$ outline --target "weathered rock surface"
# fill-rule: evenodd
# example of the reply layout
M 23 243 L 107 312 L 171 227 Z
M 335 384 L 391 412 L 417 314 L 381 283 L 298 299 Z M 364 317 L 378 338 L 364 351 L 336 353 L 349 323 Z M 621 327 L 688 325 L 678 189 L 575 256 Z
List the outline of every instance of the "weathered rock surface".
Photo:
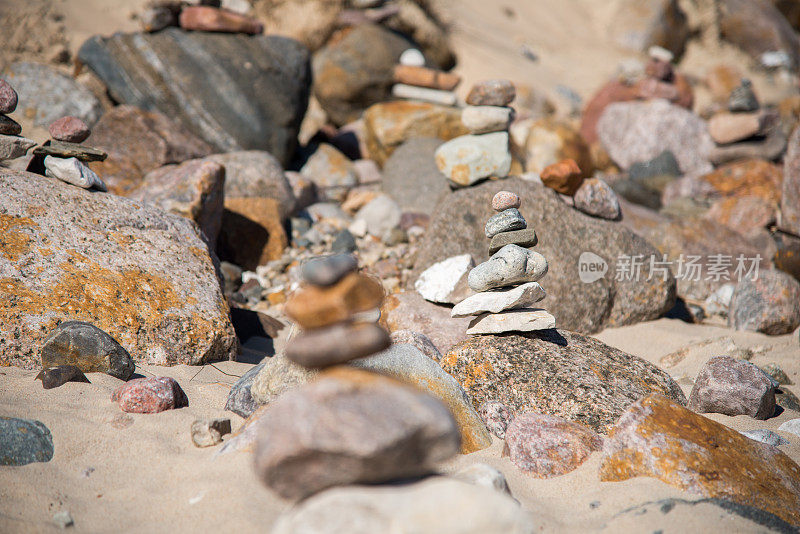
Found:
M 264 360 L 263 365 L 259 365 L 260 369 L 253 379 L 250 388 L 250 396 L 257 405 L 267 405 L 284 393 L 306 383 L 318 375 L 318 372 L 304 368 L 288 359 L 283 353 L 279 353 L 274 356 Z
M 269 363 L 268 359 L 264 359 L 263 361 L 249 370 L 232 386 L 226 401 L 224 409 L 245 418 L 250 417 L 259 405 L 253 398 L 251 394 L 251 388 L 256 377 L 265 366 Z
M 485 401 L 478 406 L 478 412 L 490 432 L 500 439 L 505 439 L 505 435 L 508 427 L 513 419 L 514 415 L 505 404 L 495 401 Z
M 472 319 L 466 333 L 472 335 L 483 334 L 500 334 L 512 332 L 529 332 L 556 328 L 556 320 L 550 313 L 543 309 L 527 308 L 508 310 L 499 313 L 491 314 L 483 314 Z
M 427 301 L 416 291 L 412 290 L 392 294 L 386 297 L 381 307 L 381 317 L 380 322 L 391 332 L 399 330 L 411 330 L 426 335 L 443 354 L 453 345 L 467 338 L 466 330 L 470 321 L 466 318 L 451 318 L 450 314 L 451 308 L 434 304 Z
M 415 283 L 415 288 L 424 299 L 436 303 L 454 304 L 462 300 L 471 293 L 467 285 L 467 278 L 469 271 L 475 266 L 471 255 L 465 254 L 446 259 L 433 265 L 421 274 Z
M 217 240 L 222 223 L 225 175 L 225 168 L 220 164 L 207 160 L 191 160 L 178 165 L 168 165 L 150 172 L 145 177 L 142 185 L 131 194 L 129 198 L 152 203 L 164 210 L 191 219 L 198 225 L 213 248 Z
M 112 402 L 118 402 L 121 409 L 126 412 L 139 413 L 156 413 L 167 410 L 188 406 L 188 398 L 177 382 L 171 377 L 149 377 L 132 380 L 122 385 L 113 392 L 111 398 Z
M 196 447 L 208 447 L 216 445 L 222 442 L 222 436 L 231 433 L 231 421 L 227 418 L 219 418 L 215 419 L 198 420 L 194 421 L 191 427 L 191 438 Z
M 490 203 L 494 194 L 502 189 L 514 190 L 523 200 L 520 210 L 530 227 L 536 229 L 539 240 L 536 250 L 546 257 L 549 267 L 546 288 L 549 296 L 548 309 L 558 320 L 559 327 L 587 332 L 598 331 L 606 326 L 629 324 L 658 317 L 673 306 L 675 295 L 675 282 L 670 274 L 666 280 L 656 275 L 649 280 L 644 275 L 638 280 L 615 280 L 617 258 L 624 256 L 659 254 L 647 242 L 615 223 L 587 216 L 569 207 L 550 189 L 515 178 L 509 178 L 500 184 L 491 182 L 455 192 L 434 216 L 420 244 L 411 281 L 425 269 L 442 258 L 468 253 L 478 260 L 487 259 L 486 239 L 483 230 L 484 222 L 494 213 Z M 580 282 L 579 259 L 583 252 L 595 254 L 609 266 L 606 275 L 590 283 Z M 420 329 L 436 341 L 433 334 Z M 580 293 L 581 299 L 573 298 Z
M 62 73 L 53 67 L 43 64 L 27 62 L 14 63 L 4 74 L 4 77 L 15 90 L 25 110 L 26 115 L 31 114 L 35 125 L 45 128 L 58 119 L 67 116 L 74 116 L 84 121 L 87 125 L 92 126 L 99 120 L 103 112 L 102 104 L 88 89 L 70 77 Z
M 166 116 L 157 112 L 147 112 L 132 106 L 118 106 L 108 111 L 94 127 L 85 145 L 96 147 L 108 153 L 108 158 L 104 161 L 93 162 L 89 166 L 102 177 L 111 191 L 117 194 L 126 194 L 139 186 L 147 173 L 165 165 L 205 156 L 211 153 L 211 147 L 192 133 L 181 127 Z
M 35 379 L 42 381 L 43 389 L 51 389 L 62 385 L 68 382 L 78 382 L 89 383 L 89 381 L 81 370 L 74 365 L 59 365 L 54 367 L 46 368 L 39 372 Z
M 723 425 L 696 414 L 660 395 L 651 395 L 635 403 L 622 415 L 606 441 L 599 479 L 606 481 L 619 481 L 638 476 L 650 476 L 683 490 L 706 497 L 719 498 L 767 511 L 794 525 L 800 525 L 800 467 L 777 448 L 758 443 Z
M 39 421 L 34 420 L 0 416 L 0 466 L 19 466 L 37 462 L 48 462 L 53 458 L 54 448 L 52 436 L 48 428 Z
M 771 378 L 756 366 L 745 360 L 740 360 L 727 356 L 718 356 L 707 361 L 696 378 L 686 407 L 698 413 L 720 413 L 731 416 L 744 415 L 763 420 L 773 416 L 775 409 L 775 386 Z
M 310 499 L 280 517 L 275 527 L 274 534 L 333 534 L 344 532 L 363 534 L 396 530 L 400 532 L 434 532 L 438 534 L 465 534 L 470 531 L 485 534 L 532 534 L 535 530 L 533 521 L 512 498 L 495 490 L 447 478 L 437 477 L 409 485 L 369 487 L 352 487 L 332 489 Z
M 217 251 L 219 258 L 225 261 L 229 261 L 246 269 L 255 270 L 257 266 L 266 264 L 268 261 L 280 258 L 289 241 L 282 221 L 286 206 L 274 198 L 262 197 L 226 197 Z
M 411 138 L 398 146 L 384 164 L 381 186 L 382 190 L 390 196 L 405 210 L 431 214 L 435 212 L 441 201 L 451 190 L 435 163 L 435 151 L 442 144 L 442 140 L 429 137 Z
M 181 363 L 194 364 L 235 357 L 237 342 L 212 261 L 196 226 L 186 219 L 109 194 L 91 192 L 32 174 L 0 171 L 0 188 L 4 193 L 2 202 L 0 256 L 0 363 L 31 368 L 38 367 L 38 356 L 47 333 L 60 322 L 74 320 L 90 322 L 117 340 L 136 361 L 162 365 Z
M 778 270 L 762 270 L 755 276 L 745 278 L 738 283 L 734 292 L 728 314 L 728 325 L 738 330 L 750 330 L 775 335 L 790 333 L 800 326 L 800 283 L 788 274 Z
M 296 499 L 306 497 L 332 486 L 359 483 L 383 482 L 426 473 L 439 462 L 447 459 L 458 452 L 459 436 L 455 422 L 446 407 L 439 401 L 427 394 L 388 378 L 354 369 L 338 368 L 326 372 L 316 381 L 283 395 L 268 406 L 260 424 L 255 460 L 256 470 L 266 485 L 285 498 Z
M 116 34 L 110 37 L 94 36 L 83 44 L 78 55 L 105 83 L 116 101 L 151 111 L 158 110 L 177 121 L 220 151 L 267 150 L 285 164 L 294 152 L 299 126 L 306 109 L 310 82 L 308 51 L 295 41 L 283 37 L 184 31 L 177 28 L 167 28 L 157 33 Z
M 518 468 L 538 478 L 548 478 L 564 474 L 574 470 L 582 464 L 592 452 L 601 450 L 604 440 L 596 433 L 582 425 L 568 421 L 560 417 L 536 413 L 526 412 L 516 416 L 506 430 L 504 453 L 508 454 L 511 460 Z
M 454 306 L 451 312 L 451 317 L 463 317 L 485 313 L 498 313 L 506 310 L 529 307 L 547 296 L 539 284 L 535 282 L 529 282 L 507 290 L 481 292 L 466 298 Z
M 788 61 L 787 67 L 795 69 L 800 65 L 800 41 L 789 23 L 776 8 L 772 2 L 761 0 L 756 1 L 738 0 L 723 0 L 717 5 L 719 30 L 722 38 L 740 48 L 758 62 L 762 62 L 763 54 L 771 52 L 781 52 L 787 55 Z
M 797 235 L 800 235 L 800 128 L 796 128 L 792 133 L 789 139 L 787 151 L 784 159 L 782 192 L 781 201 L 781 227 Z
M 59 158 L 52 156 L 45 156 L 44 161 L 44 166 L 46 170 L 46 176 L 60 180 L 85 189 L 96 189 L 100 191 L 107 191 L 106 186 L 96 173 L 89 168 L 86 164 L 75 158 Z
M 117 341 L 104 331 L 89 323 L 78 321 L 66 321 L 59 324 L 47 337 L 42 344 L 41 353 L 41 364 L 43 368 L 47 368 L 64 365 L 73 365 L 84 372 L 103 372 L 127 382 L 135 370 L 135 365 L 129 354 Z
M 443 144 L 436 150 L 435 159 L 438 168 L 452 183 L 458 186 L 469 186 L 482 179 L 490 177 L 503 178 L 508 175 L 511 165 L 511 155 L 509 151 L 509 137 L 507 132 L 494 132 L 489 134 L 460 136 Z
M 86 123 L 79 118 L 71 116 L 66 116 L 58 119 L 49 125 L 48 130 L 53 139 L 60 141 L 75 143 L 81 143 L 91 134 L 90 129 Z
M 617 195 L 605 181 L 595 178 L 591 178 L 583 182 L 581 186 L 574 195 L 574 201 L 575 207 L 586 214 L 595 216 L 610 220 L 618 220 L 621 214 L 619 202 Z
M 323 142 L 310 157 L 300 171 L 303 175 L 313 181 L 323 198 L 328 198 L 338 200 L 344 200 L 349 189 L 357 185 L 358 180 L 351 161 L 335 147 Z
M 651 393 L 666 395 L 684 405 L 686 400 L 679 386 L 663 371 L 643 360 L 608 346 L 595 339 L 572 332 L 555 329 L 527 335 L 481 336 L 456 344 L 442 359 L 442 367 L 460 382 L 476 407 L 487 401 L 502 402 L 516 413 L 529 411 L 558 416 L 586 426 L 600 433 L 607 433 L 621 414 L 636 400 Z
M 470 271 L 468 277 L 468 283 L 471 289 L 477 292 L 483 292 L 493 289 L 501 288 L 519 283 L 535 282 L 543 277 L 548 272 L 548 263 L 543 255 L 530 249 L 526 249 L 512 244 L 504 247 L 492 256 L 487 261 L 480 264 Z

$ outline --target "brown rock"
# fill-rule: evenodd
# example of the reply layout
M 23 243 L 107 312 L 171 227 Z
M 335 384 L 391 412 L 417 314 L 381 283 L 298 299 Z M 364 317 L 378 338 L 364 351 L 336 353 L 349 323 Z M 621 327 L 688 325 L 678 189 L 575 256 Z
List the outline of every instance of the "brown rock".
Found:
M 221 229 L 217 245 L 217 251 L 220 259 L 231 262 L 245 269 L 253 270 L 259 265 L 263 265 L 272 260 L 280 258 L 288 243 L 288 239 L 282 223 L 282 209 L 277 199 L 253 197 L 247 198 L 231 197 L 225 198 Z
M 708 191 L 706 198 L 739 198 L 747 196 L 756 196 L 765 200 L 776 203 L 781 199 L 781 190 L 783 179 L 783 173 L 780 166 L 758 159 L 748 159 L 721 166 L 714 171 L 699 178 L 701 182 L 700 187 Z M 693 191 L 689 194 L 693 196 L 701 191 Z M 669 195 L 665 193 L 667 200 Z
M 397 101 L 376 104 L 368 108 L 364 113 L 366 143 L 370 158 L 382 166 L 397 147 L 409 139 L 419 137 L 431 137 L 445 141 L 469 133 L 461 121 L 461 110 L 429 103 Z
M 775 387 L 772 380 L 758 367 L 745 360 L 740 360 L 727 356 L 717 356 L 706 362 L 695 380 L 687 405 L 689 409 L 699 413 L 720 413 L 731 416 L 744 415 L 763 420 L 772 417 L 775 411 Z
M 800 467 L 777 448 L 754 441 L 736 431 L 690 411 L 660 395 L 650 395 L 634 404 L 619 420 L 606 441 L 600 475 L 601 481 L 620 481 L 639 476 L 653 477 L 682 490 L 712 498 L 719 498 L 765 510 L 795 525 L 800 525 Z
M 15 136 L 20 134 L 22 130 L 21 125 L 8 116 L 0 114 L 0 134 L 7 135 L 13 135 Z
M 221 228 L 223 211 L 223 190 L 225 179 L 225 167 L 212 161 L 200 159 L 188 161 L 178 165 L 168 165 L 150 172 L 145 177 L 142 185 L 129 196 L 133 199 L 151 202 L 166 210 L 190 219 L 196 222 L 212 246 L 215 246 Z
M 575 161 L 571 159 L 567 159 L 558 163 L 550 165 L 544 168 L 540 175 L 542 182 L 548 187 L 560 193 L 571 196 L 575 194 L 580 187 L 583 181 L 583 177 L 580 169 Z
M 332 326 L 302 332 L 288 342 L 285 350 L 286 358 L 306 368 L 322 368 L 343 363 L 379 352 L 389 347 L 391 340 L 387 331 L 371 322 L 352 325 L 346 324 L 337 324 Z
M 111 192 L 124 195 L 140 185 L 146 173 L 167 164 L 180 162 L 209 155 L 212 150 L 210 146 L 173 122 L 164 115 L 157 112 L 147 112 L 131 106 L 117 106 L 106 112 L 94 126 L 86 144 L 104 150 L 110 156 L 104 161 L 91 163 L 90 167 L 101 176 Z
M 467 338 L 466 330 L 471 318 L 451 318 L 450 313 L 451 308 L 434 304 L 427 301 L 416 291 L 406 291 L 397 293 L 387 296 L 381 307 L 381 324 L 391 332 L 399 330 L 411 330 L 428 336 L 440 351 L 444 352 L 457 343 Z
M 380 306 L 384 293 L 382 285 L 374 278 L 361 274 L 351 273 L 334 285 L 328 288 L 309 286 L 302 289 L 291 296 L 285 307 L 285 313 L 304 328 L 318 328 L 346 320 L 356 313 L 373 309 Z
M 438 463 L 456 454 L 459 449 L 459 432 L 452 415 L 441 402 L 417 389 L 380 375 L 345 367 L 338 367 L 321 374 L 316 381 L 283 394 L 266 408 L 259 424 L 255 458 L 256 470 L 266 485 L 285 498 L 296 499 L 306 497 L 331 486 L 361 483 L 378 483 L 425 474 Z
M 777 270 L 760 270 L 754 276 L 746 277 L 738 282 L 730 304 L 728 316 L 728 326 L 736 329 L 762 332 L 769 335 L 781 335 L 793 332 L 800 324 L 800 283 L 788 274 Z
M 263 33 L 264 25 L 244 15 L 226 10 L 207 6 L 187 6 L 182 9 L 179 19 L 179 24 L 181 28 L 188 30 L 233 33 L 259 34 Z
M 89 136 L 91 131 L 87 125 L 79 118 L 71 116 L 66 116 L 54 121 L 49 127 L 49 132 L 53 139 L 66 142 L 75 143 L 80 143 L 86 140 Z
M 798 51 L 800 51 L 800 40 L 788 22 L 774 6 L 767 0 L 722 0 L 716 5 L 718 30 L 722 38 L 740 48 L 757 61 L 761 61 L 761 56 L 766 52 L 783 51 L 789 56 L 789 68 L 796 68 L 798 64 Z
M 708 70 L 705 78 L 705 82 L 709 89 L 714 100 L 719 103 L 727 103 L 729 97 L 732 91 L 740 85 L 743 75 L 739 69 L 733 65 L 725 64 L 719 64 Z
M 394 69 L 394 82 L 401 83 L 421 87 L 425 87 L 447 91 L 451 91 L 455 89 L 461 81 L 461 77 L 455 74 L 441 71 L 424 67 L 411 66 L 407 65 L 396 65 Z
M 571 472 L 582 464 L 592 452 L 601 450 L 603 443 L 601 436 L 586 427 L 556 416 L 527 412 L 516 416 L 506 430 L 504 454 L 508 454 L 511 460 L 518 468 L 538 478 L 549 478 Z
M 43 389 L 51 389 L 62 385 L 67 382 L 77 382 L 90 383 L 84 374 L 76 365 L 58 365 L 60 366 L 46 368 L 39 372 L 35 379 L 42 381 Z
M 17 93 L 9 83 L 4 80 L 0 79 L 0 113 L 6 114 L 14 112 L 16 108 L 18 100 L 18 96 Z
M 541 174 L 547 166 L 569 159 L 574 160 L 582 172 L 581 177 L 590 177 L 593 173 L 593 161 L 589 148 L 580 135 L 571 125 L 565 122 L 549 119 L 544 119 L 536 122 L 532 125 L 527 138 L 525 148 L 525 171 Z
M 188 398 L 177 382 L 172 377 L 151 377 L 131 380 L 122 385 L 113 392 L 111 400 L 119 403 L 120 407 L 124 412 L 135 413 L 156 413 L 167 410 L 188 406 Z
M 784 160 L 783 172 L 784 176 L 782 187 L 781 206 L 781 216 L 780 227 L 796 235 L 800 235 L 800 128 L 796 128 L 791 135 L 789 140 L 788 147 Z
M 480 82 L 473 85 L 466 99 L 468 105 L 478 106 L 482 105 L 495 106 L 506 106 L 512 102 L 516 95 L 516 90 L 512 81 L 501 79 L 493 79 Z
M 315 1 L 301 0 L 256 0 L 253 4 L 253 13 L 264 25 L 266 34 L 285 36 L 299 41 L 312 52 L 316 51 L 328 41 L 337 26 L 337 18 L 345 5 L 345 0 L 319 0 Z

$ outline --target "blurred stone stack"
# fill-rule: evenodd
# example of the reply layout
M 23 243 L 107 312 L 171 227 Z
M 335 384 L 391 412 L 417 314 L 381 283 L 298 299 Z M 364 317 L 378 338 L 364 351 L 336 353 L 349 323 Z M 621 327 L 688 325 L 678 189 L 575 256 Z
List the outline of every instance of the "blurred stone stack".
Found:
M 425 58 L 419 50 L 412 48 L 403 52 L 399 59 L 399 64 L 394 67 L 394 83 L 392 90 L 393 96 L 400 98 L 424 101 L 444 105 L 451 106 L 456 103 L 456 96 L 453 91 L 462 80 L 458 75 L 431 68 L 425 67 Z
M 46 175 L 85 189 L 96 189 L 102 191 L 107 191 L 106 185 L 101 179 L 86 163 L 93 161 L 102 161 L 107 158 L 107 154 L 101 150 L 80 144 L 87 139 L 91 133 L 90 128 L 79 118 L 72 116 L 67 116 L 56 120 L 49 127 L 49 132 L 52 138 L 33 150 L 34 157 L 28 167 L 28 171 Z
M 265 484 L 285 498 L 300 499 L 332 486 L 359 483 L 381 483 L 427 474 L 435 464 L 456 454 L 459 450 L 460 436 L 457 425 L 446 405 L 421 390 L 385 376 L 341 364 L 382 351 L 390 346 L 391 340 L 387 332 L 372 321 L 376 318 L 359 319 L 359 315 L 377 308 L 383 300 L 383 289 L 378 281 L 357 272 L 357 262 L 352 255 L 316 257 L 302 265 L 301 274 L 306 285 L 287 302 L 286 313 L 302 328 L 302 332 L 289 340 L 285 352 L 287 359 L 307 369 L 322 369 L 315 380 L 283 394 L 268 405 L 259 425 L 255 459 L 256 469 Z
M 15 90 L 4 80 L 0 80 L 0 161 L 18 158 L 25 155 L 29 149 L 35 145 L 35 142 L 20 136 L 22 130 L 20 125 L 6 114 L 14 112 L 17 106 L 18 96 Z
M 147 4 L 139 17 L 143 29 L 147 32 L 155 32 L 171 26 L 178 26 L 186 30 L 232 33 L 257 34 L 263 33 L 263 24 L 247 16 L 251 6 L 246 2 L 228 2 L 222 9 L 219 1 L 203 0 L 197 5 L 189 5 L 185 2 L 170 0 L 157 0 Z
M 485 236 L 491 239 L 489 247 L 490 260 L 480 264 L 470 271 L 468 281 L 470 288 L 478 293 L 465 299 L 454 307 L 451 313 L 452 317 L 476 316 L 467 329 L 467 334 L 497 334 L 509 332 L 524 332 L 555 328 L 555 318 L 545 310 L 530 307 L 547 296 L 537 281 L 544 277 L 549 267 L 545 257 L 530 249 L 538 243 L 534 229 L 530 229 L 518 209 L 521 204 L 520 198 L 512 192 L 500 191 L 493 198 L 492 207 L 497 213 L 486 222 Z
M 463 109 L 461 120 L 470 133 L 453 139 L 441 145 L 436 151 L 435 155 L 437 167 L 448 179 L 452 187 L 465 187 L 487 178 L 505 178 L 510 172 L 512 159 L 509 147 L 509 126 L 514 117 L 514 110 L 507 106 L 514 100 L 516 93 L 514 85 L 509 80 L 488 80 L 477 84 L 472 87 L 466 99 L 467 106 Z

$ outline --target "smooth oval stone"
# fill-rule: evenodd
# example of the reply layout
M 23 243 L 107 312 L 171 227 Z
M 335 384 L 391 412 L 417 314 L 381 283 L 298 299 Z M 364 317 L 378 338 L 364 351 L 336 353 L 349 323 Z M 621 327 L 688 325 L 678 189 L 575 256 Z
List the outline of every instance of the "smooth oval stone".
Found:
M 37 462 L 47 462 L 52 459 L 54 451 L 52 436 L 48 428 L 40 421 L 0 416 L 0 465 L 19 466 Z
M 19 135 L 22 130 L 21 126 L 15 121 L 9 117 L 5 115 L 0 114 L 0 134 L 9 135 Z
M 176 380 L 170 377 L 149 377 L 147 378 L 135 379 L 123 384 L 112 393 L 111 400 L 118 403 L 122 411 L 130 413 L 154 413 L 189 406 L 188 398 Z
M 68 381 L 89 383 L 89 381 L 81 370 L 74 365 L 61 365 L 52 368 L 44 369 L 37 375 L 35 379 L 40 379 L 44 389 L 51 389 L 62 385 Z
M 485 234 L 487 238 L 491 238 L 500 233 L 523 229 L 527 228 L 527 223 L 517 208 L 509 208 L 491 217 L 487 222 L 485 228 Z
M 476 84 L 472 87 L 466 99 L 466 103 L 473 106 L 505 106 L 512 102 L 516 95 L 515 85 L 510 81 L 501 79 L 483 81 Z
M 486 261 L 477 266 L 469 273 L 468 282 L 470 288 L 477 292 L 481 292 L 518 283 L 539 281 L 546 273 L 548 268 L 547 260 L 540 254 L 534 251 L 523 248 L 517 245 L 507 245 Z
M 501 212 L 507 209 L 514 208 L 519 208 L 521 205 L 521 198 L 516 194 L 509 191 L 500 191 L 495 194 L 492 200 L 492 208 L 496 211 Z
M 83 372 L 103 372 L 123 380 L 128 380 L 134 372 L 135 365 L 128 352 L 116 341 L 109 334 L 89 323 L 78 321 L 66 321 L 57 326 L 44 342 L 41 351 L 42 368 L 56 367 L 62 365 L 74 365 Z
M 11 113 L 17 108 L 18 96 L 16 92 L 10 84 L 4 80 L 0 79 L 0 113 Z
M 391 339 L 387 331 L 373 323 L 351 324 L 338 324 L 330 327 L 311 330 L 300 333 L 287 344 L 285 351 L 286 357 L 297 364 L 309 368 L 321 368 L 343 363 L 370 355 L 384 350 L 391 345 Z
M 76 143 L 80 143 L 86 140 L 89 136 L 91 132 L 88 126 L 79 118 L 72 116 L 65 116 L 53 122 L 49 127 L 49 132 L 53 139 L 65 142 Z
M 535 246 L 539 240 L 533 228 L 526 228 L 526 229 L 500 233 L 491 238 L 489 249 L 489 254 L 492 255 L 507 245 L 512 244 L 527 248 Z
M 349 254 L 335 254 L 337 255 L 324 256 L 313 258 L 305 262 L 301 268 L 301 276 L 304 281 L 317 286 L 326 287 L 330 286 L 338 282 L 348 274 L 355 271 L 358 266 L 356 258 Z

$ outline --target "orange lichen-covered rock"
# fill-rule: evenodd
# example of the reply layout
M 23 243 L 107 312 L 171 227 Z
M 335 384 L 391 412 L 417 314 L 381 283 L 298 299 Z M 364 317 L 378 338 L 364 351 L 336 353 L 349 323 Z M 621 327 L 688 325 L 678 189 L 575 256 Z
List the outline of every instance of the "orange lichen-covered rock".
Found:
M 0 213 L 0 365 L 14 365 L 29 368 L 39 367 L 39 351 L 49 332 L 61 322 L 73 320 L 89 322 L 115 338 L 136 361 L 162 365 L 197 364 L 236 356 L 237 341 L 209 252 L 195 224 L 183 218 L 112 194 L 94 193 L 27 172 L 0 171 Z
M 285 309 L 286 314 L 304 328 L 317 328 L 348 320 L 353 314 L 379 307 L 384 297 L 384 290 L 379 281 L 367 275 L 355 273 L 351 273 L 333 286 L 326 288 L 311 286 L 305 288 L 295 293 L 286 304 Z
M 619 481 L 638 476 L 649 476 L 686 491 L 712 498 L 719 498 L 762 509 L 794 525 L 800 525 L 800 467 L 777 448 L 757 442 L 721 424 L 694 413 L 670 400 L 658 395 L 651 395 L 634 403 L 619 420 L 606 443 L 599 477 L 604 481 Z

